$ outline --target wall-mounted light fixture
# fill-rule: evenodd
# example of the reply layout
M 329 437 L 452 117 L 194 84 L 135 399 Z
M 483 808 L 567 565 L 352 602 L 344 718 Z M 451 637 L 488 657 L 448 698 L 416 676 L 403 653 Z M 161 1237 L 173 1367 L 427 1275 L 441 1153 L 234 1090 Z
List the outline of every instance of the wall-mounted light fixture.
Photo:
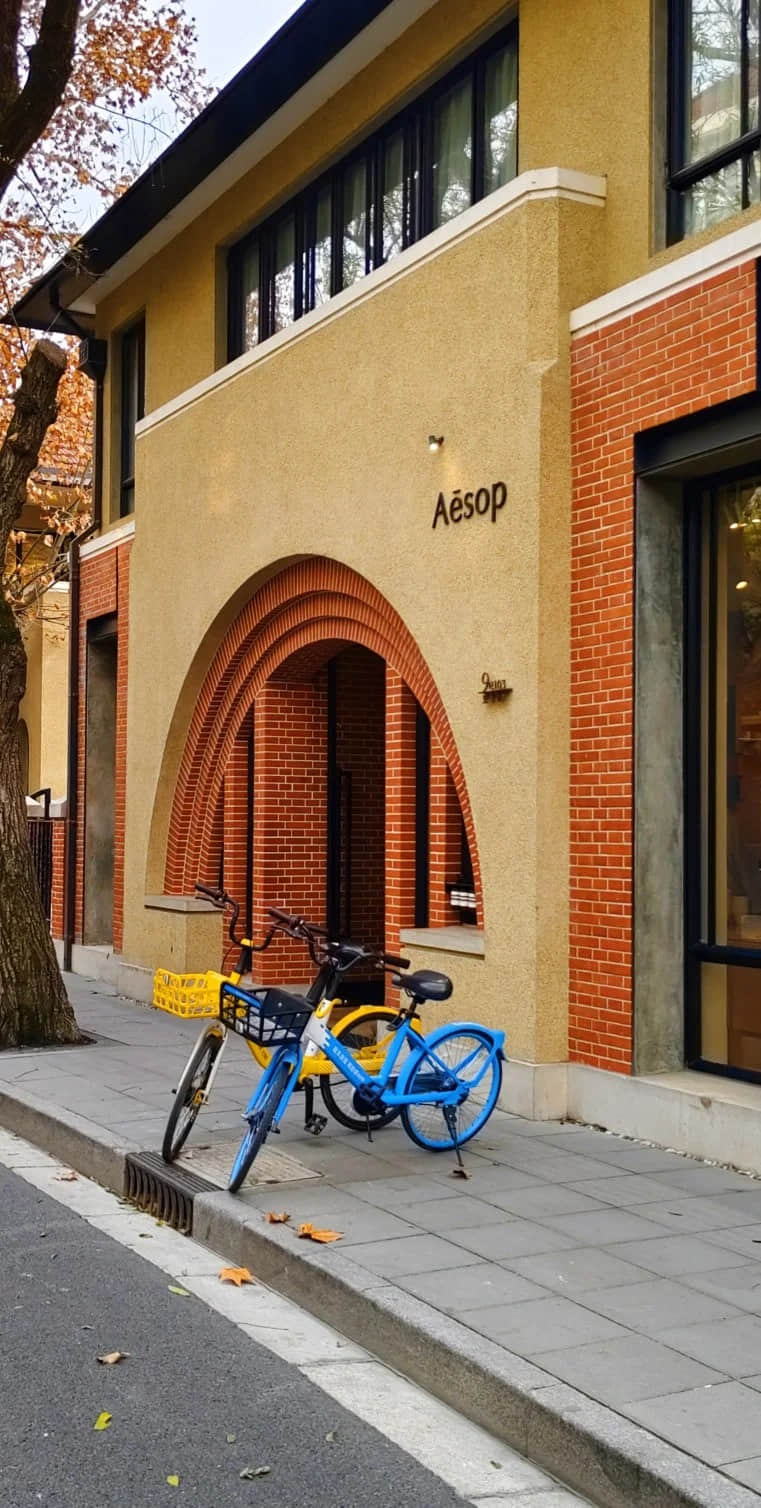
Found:
M 437 436 L 430 434 L 428 438 L 428 447 L 431 452 L 436 452 L 443 446 L 444 440 L 443 436 Z
M 749 582 L 744 579 L 736 582 L 736 590 L 741 591 L 747 589 Z

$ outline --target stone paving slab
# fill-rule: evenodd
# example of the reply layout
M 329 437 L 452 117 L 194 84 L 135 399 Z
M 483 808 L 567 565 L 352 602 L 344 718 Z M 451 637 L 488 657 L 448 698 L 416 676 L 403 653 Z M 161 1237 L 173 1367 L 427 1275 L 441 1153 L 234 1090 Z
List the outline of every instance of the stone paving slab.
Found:
M 462 1405 L 464 1395 L 473 1417 L 499 1418 L 499 1427 L 538 1460 L 564 1462 L 563 1477 L 609 1508 L 745 1507 L 761 1499 L 761 1235 L 761 1181 L 590 1128 L 523 1121 L 499 1112 L 466 1154 L 468 1184 L 452 1179 L 453 1159 L 424 1152 L 406 1139 L 398 1122 L 369 1141 L 332 1123 L 318 1142 L 304 1134 L 299 1100 L 295 1100 L 275 1146 L 304 1166 L 304 1179 L 262 1189 L 249 1182 L 236 1200 L 221 1192 L 198 1200 L 209 1240 L 227 1253 L 252 1252 L 274 1282 L 309 1304 L 341 1305 L 394 1349 L 394 1363 Z M 80 1023 L 97 1037 L 94 1046 L 0 1055 L 0 1119 L 67 1158 L 93 1157 L 85 1171 L 115 1187 L 125 1148 L 157 1148 L 175 1084 L 200 1028 L 116 998 L 106 986 L 70 981 Z M 217 1145 L 221 1158 L 254 1081 L 254 1064 L 244 1045 L 232 1040 L 222 1061 L 211 1104 L 200 1119 L 188 1146 Z M 308 1249 L 287 1226 L 267 1226 L 264 1216 L 273 1207 L 344 1232 L 338 1246 Z

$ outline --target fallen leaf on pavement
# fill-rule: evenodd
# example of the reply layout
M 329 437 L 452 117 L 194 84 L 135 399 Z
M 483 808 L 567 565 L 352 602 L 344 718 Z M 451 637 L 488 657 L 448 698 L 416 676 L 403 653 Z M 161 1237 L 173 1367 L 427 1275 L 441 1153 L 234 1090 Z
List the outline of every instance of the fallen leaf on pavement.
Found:
M 145 1232 L 139 1232 L 139 1239 L 152 1239 L 152 1234 Z
M 188 1290 L 176 1285 L 168 1285 L 168 1291 L 179 1296 L 191 1296 Z
M 102 1431 L 108 1428 L 112 1420 L 112 1415 L 107 1412 L 101 1412 L 98 1416 L 93 1427 L 95 1431 Z
M 55 1181 L 64 1181 L 68 1182 L 73 1181 L 78 1181 L 78 1174 L 72 1170 L 56 1176 Z
M 450 1176 L 454 1178 L 464 1179 L 468 1180 L 471 1176 L 469 1172 L 463 1167 L 457 1166 L 451 1170 Z
M 229 1432 L 226 1436 L 226 1441 L 228 1444 L 232 1444 L 236 1443 L 237 1436 L 234 1432 Z
M 331 1230 L 325 1230 L 315 1229 L 313 1225 L 307 1222 L 300 1225 L 298 1232 L 298 1237 L 308 1239 L 323 1244 L 331 1243 L 342 1239 L 343 1233 L 336 1232 Z
M 99 1363 L 111 1366 L 115 1365 L 129 1356 L 129 1353 L 124 1353 L 116 1349 L 115 1351 L 101 1355 L 96 1358 Z
M 254 1282 L 254 1278 L 247 1267 L 226 1267 L 221 1269 L 218 1275 L 220 1281 L 232 1283 L 239 1287 L 244 1284 L 250 1284 Z
M 178 1487 L 180 1483 L 179 1475 L 175 1474 L 171 1474 L 166 1477 L 167 1484 L 173 1487 Z
M 337 1431 L 334 1429 L 327 1432 L 325 1436 L 326 1442 L 331 1443 L 335 1443 Z
M 264 1466 L 246 1467 L 239 1474 L 240 1480 L 251 1480 L 271 1474 L 271 1467 L 262 1465 Z
M 275 1224 L 286 1223 L 290 1221 L 290 1214 L 286 1212 L 281 1213 L 273 1212 L 267 1212 L 266 1219 L 268 1223 Z

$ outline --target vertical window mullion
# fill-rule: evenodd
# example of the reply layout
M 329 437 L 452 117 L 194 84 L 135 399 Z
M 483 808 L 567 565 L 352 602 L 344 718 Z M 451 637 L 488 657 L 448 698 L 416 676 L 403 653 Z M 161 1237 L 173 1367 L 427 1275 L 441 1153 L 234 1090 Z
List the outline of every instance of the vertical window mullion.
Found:
M 305 221 L 308 210 L 305 194 L 296 203 L 294 209 L 294 292 L 293 297 L 294 319 L 299 319 L 309 306 L 305 303 L 304 285 L 306 281 L 304 274 L 303 259 L 304 247 L 308 244 L 306 236 L 307 228 Z
M 485 102 L 485 60 L 480 58 L 473 69 L 472 82 L 472 149 L 471 172 L 471 203 L 475 203 L 484 196 L 485 119 L 486 115 Z
M 741 0 L 741 54 L 740 77 L 740 124 L 741 134 L 745 133 L 749 126 L 748 100 L 749 96 L 749 41 L 748 37 L 749 21 L 749 0 Z M 742 207 L 747 209 L 749 202 L 749 177 L 750 157 L 743 159 L 742 170 Z
M 684 165 L 686 157 L 685 138 L 687 117 L 686 106 L 686 84 L 688 49 L 688 31 L 690 16 L 690 0 L 672 0 L 669 9 L 669 105 L 667 174 L 670 186 L 671 176 Z M 683 200 L 681 194 L 669 186 L 667 235 L 670 242 L 681 238 L 683 231 Z
M 275 242 L 276 230 L 274 226 L 270 225 L 263 239 L 264 259 L 263 257 L 264 298 L 263 305 L 265 325 L 265 338 L 273 333 L 274 327 L 274 304 Z
M 333 244 L 332 267 L 332 295 L 336 294 L 341 290 L 343 283 L 343 174 L 342 168 L 338 167 L 334 173 L 332 201 L 332 234 Z

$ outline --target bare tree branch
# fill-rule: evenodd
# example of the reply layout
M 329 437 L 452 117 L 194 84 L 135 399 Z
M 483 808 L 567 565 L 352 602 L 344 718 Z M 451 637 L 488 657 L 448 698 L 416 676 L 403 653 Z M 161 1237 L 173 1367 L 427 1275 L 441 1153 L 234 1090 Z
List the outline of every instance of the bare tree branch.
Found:
M 11 181 L 20 162 L 47 126 L 59 103 L 71 72 L 81 0 L 46 0 L 36 41 L 29 53 L 29 70 L 23 87 L 0 113 L 0 200 Z M 16 34 L 13 40 L 14 67 L 20 12 L 17 0 L 11 0 L 11 11 L 16 8 Z

